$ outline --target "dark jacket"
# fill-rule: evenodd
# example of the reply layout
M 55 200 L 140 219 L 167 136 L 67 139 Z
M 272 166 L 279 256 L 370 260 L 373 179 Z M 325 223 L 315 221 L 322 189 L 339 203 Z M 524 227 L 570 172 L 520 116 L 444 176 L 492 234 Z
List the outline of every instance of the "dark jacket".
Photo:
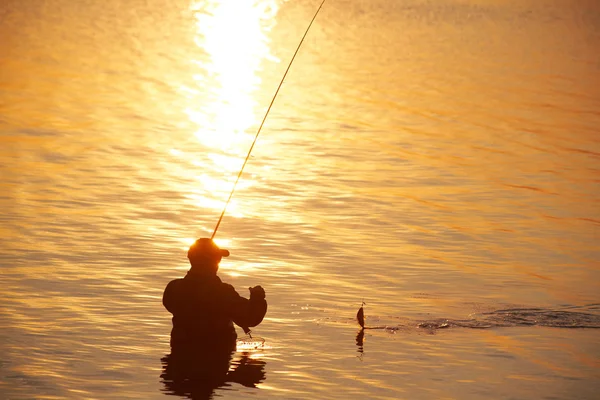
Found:
M 171 347 L 208 347 L 220 344 L 226 345 L 235 344 L 236 334 L 232 322 L 243 328 L 253 327 L 261 323 L 267 311 L 267 302 L 262 298 L 243 298 L 236 292 L 233 286 L 222 282 L 218 276 L 214 275 L 199 274 L 189 271 L 185 277 L 171 281 L 167 286 L 163 295 L 163 304 L 167 310 L 173 314 L 172 322 L 173 326 L 171 334 Z

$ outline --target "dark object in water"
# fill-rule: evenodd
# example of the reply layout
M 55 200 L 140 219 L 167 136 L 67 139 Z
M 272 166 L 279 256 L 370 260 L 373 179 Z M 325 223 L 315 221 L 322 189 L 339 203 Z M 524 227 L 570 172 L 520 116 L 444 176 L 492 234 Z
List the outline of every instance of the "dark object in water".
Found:
M 265 368 L 266 364 L 264 360 L 251 358 L 248 353 L 242 352 L 240 358 L 232 359 L 236 348 L 220 348 L 216 346 L 207 346 L 199 351 L 176 353 L 169 354 L 162 358 L 162 372 L 160 376 L 163 385 L 165 394 L 194 399 L 212 399 L 218 396 L 217 390 L 230 390 L 231 383 L 237 383 L 249 388 L 254 388 L 266 379 Z
M 361 328 L 357 334 L 356 339 L 356 345 L 358 349 L 357 350 L 359 354 L 359 358 L 362 362 L 362 357 L 364 353 L 364 337 L 365 329 Z
M 361 329 L 357 334 L 356 339 L 356 344 L 359 348 L 359 352 L 363 353 L 364 337 L 365 330 Z
M 364 323 L 364 311 L 363 306 L 366 304 L 363 302 L 357 313 L 356 317 L 359 324 L 363 329 L 365 328 Z

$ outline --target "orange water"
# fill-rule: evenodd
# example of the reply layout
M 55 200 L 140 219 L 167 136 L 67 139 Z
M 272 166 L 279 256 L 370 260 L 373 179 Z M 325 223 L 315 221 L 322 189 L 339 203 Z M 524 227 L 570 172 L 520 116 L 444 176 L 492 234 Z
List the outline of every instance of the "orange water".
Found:
M 592 399 L 600 388 L 600 340 L 596 329 L 560 329 L 539 322 L 548 313 L 562 324 L 582 312 L 600 327 L 599 175 L 600 167 L 600 3 L 590 0 L 377 0 L 367 1 L 327 0 L 284 83 L 216 237 L 233 255 L 222 263 L 220 276 L 247 296 L 246 287 L 260 284 L 266 289 L 270 312 L 254 333 L 265 339 L 265 348 L 235 354 L 232 367 L 249 358 L 265 372 L 254 389 L 233 383 L 214 392 L 225 398 L 507 399 L 512 398 Z M 169 351 L 170 317 L 160 302 L 165 283 L 187 271 L 186 248 L 197 237 L 210 235 L 267 106 L 318 1 L 231 1 L 135 0 L 37 1 L 3 0 L 0 11 L 0 397 L 12 399 L 147 399 L 165 397 L 161 360 Z M 448 329 L 425 329 L 442 321 L 479 320 L 484 313 L 509 308 L 542 310 L 529 316 L 518 310 L 516 322 L 478 330 L 451 323 Z M 363 346 L 356 345 L 358 327 L 353 317 L 364 299 L 367 325 L 394 328 L 366 330 Z

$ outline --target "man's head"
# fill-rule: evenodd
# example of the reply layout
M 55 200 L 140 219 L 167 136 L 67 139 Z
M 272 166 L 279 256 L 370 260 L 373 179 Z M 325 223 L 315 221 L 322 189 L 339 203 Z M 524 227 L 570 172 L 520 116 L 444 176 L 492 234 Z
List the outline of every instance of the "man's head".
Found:
M 192 270 L 200 272 L 215 273 L 218 271 L 218 267 L 222 257 L 226 257 L 230 254 L 228 250 L 220 249 L 210 238 L 200 238 L 192 244 L 188 251 L 188 258 L 192 267 Z

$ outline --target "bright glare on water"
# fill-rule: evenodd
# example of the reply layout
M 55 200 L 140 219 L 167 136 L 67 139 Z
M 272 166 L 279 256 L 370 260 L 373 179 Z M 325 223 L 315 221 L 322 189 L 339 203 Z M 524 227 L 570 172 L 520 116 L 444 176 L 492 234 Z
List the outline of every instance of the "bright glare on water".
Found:
M 593 399 L 600 388 L 600 131 L 600 3 L 592 0 L 327 0 L 309 33 L 271 110 L 215 239 L 233 254 L 221 264 L 220 276 L 247 298 L 249 286 L 263 285 L 270 306 L 264 322 L 252 331 L 258 339 L 242 341 L 231 362 L 229 381 L 213 392 L 221 398 L 350 399 Z M 193 390 L 173 384 L 169 369 L 170 314 L 160 304 L 165 285 L 188 270 L 186 250 L 197 237 L 210 236 L 281 77 L 320 1 L 305 0 L 203 1 L 173 0 L 2 0 L 0 8 L 0 399 L 155 399 L 170 395 L 191 398 Z M 354 316 L 364 300 L 367 329 L 361 332 Z

